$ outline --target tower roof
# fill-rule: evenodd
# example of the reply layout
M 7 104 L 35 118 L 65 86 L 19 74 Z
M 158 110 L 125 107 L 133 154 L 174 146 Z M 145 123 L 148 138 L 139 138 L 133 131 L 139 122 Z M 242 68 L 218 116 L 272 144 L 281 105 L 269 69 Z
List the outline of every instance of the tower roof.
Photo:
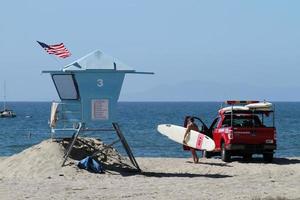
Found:
M 71 63 L 63 67 L 62 71 L 69 71 L 95 69 L 104 69 L 122 71 L 134 71 L 133 68 L 132 68 L 125 64 L 121 62 L 117 59 L 100 51 L 101 50 L 96 50 Z

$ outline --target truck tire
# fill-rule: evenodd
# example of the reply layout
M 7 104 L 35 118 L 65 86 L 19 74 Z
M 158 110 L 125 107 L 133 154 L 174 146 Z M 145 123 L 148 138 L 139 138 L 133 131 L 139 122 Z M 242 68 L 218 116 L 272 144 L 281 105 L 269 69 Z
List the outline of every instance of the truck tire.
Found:
M 203 159 L 204 158 L 207 158 L 208 159 L 212 157 L 211 153 L 205 150 L 204 150 L 202 154 Z
M 264 153 L 263 154 L 263 158 L 265 162 L 270 163 L 273 161 L 273 157 L 274 153 L 272 152 L 266 152 Z
M 221 148 L 221 157 L 222 161 L 226 162 L 230 162 L 231 160 L 231 158 L 230 151 L 226 150 L 225 145 L 225 143 L 222 143 Z

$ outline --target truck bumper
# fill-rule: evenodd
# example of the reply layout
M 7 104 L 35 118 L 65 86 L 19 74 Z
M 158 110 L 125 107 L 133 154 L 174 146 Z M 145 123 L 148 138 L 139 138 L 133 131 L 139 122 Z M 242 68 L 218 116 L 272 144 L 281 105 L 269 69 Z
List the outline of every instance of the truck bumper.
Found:
M 274 151 L 276 148 L 276 144 L 258 144 L 260 145 L 254 144 L 228 144 L 226 147 L 227 150 L 234 151 L 241 151 L 249 153 L 261 153 L 270 151 Z

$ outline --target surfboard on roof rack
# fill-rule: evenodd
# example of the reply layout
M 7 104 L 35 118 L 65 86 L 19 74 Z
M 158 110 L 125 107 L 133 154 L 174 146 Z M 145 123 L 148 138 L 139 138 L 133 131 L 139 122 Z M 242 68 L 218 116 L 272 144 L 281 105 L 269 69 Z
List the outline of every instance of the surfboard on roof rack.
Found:
M 226 102 L 224 103 L 231 106 L 224 107 L 219 110 L 219 112 L 226 112 L 226 113 L 234 111 L 263 111 L 272 111 L 273 107 L 272 103 L 264 101 L 263 102 L 257 101 L 255 100 L 254 102 L 253 100 L 249 101 L 241 101 L 233 100 L 224 101 Z
M 251 110 L 267 110 L 265 111 L 270 110 L 272 109 L 272 103 L 268 102 L 260 102 L 258 103 L 253 103 L 245 105 L 245 107 L 249 108 Z

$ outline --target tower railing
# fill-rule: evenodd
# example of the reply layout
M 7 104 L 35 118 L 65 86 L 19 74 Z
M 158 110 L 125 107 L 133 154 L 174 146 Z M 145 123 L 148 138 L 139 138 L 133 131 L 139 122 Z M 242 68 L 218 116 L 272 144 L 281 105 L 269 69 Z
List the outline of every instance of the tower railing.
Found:
M 50 123 L 49 121 L 50 128 L 55 130 L 64 129 L 72 129 L 77 128 L 73 126 L 75 126 L 80 122 L 82 122 L 82 105 L 79 103 L 75 103 L 67 102 L 69 103 L 61 102 L 57 102 L 53 101 L 52 103 L 51 110 Z

